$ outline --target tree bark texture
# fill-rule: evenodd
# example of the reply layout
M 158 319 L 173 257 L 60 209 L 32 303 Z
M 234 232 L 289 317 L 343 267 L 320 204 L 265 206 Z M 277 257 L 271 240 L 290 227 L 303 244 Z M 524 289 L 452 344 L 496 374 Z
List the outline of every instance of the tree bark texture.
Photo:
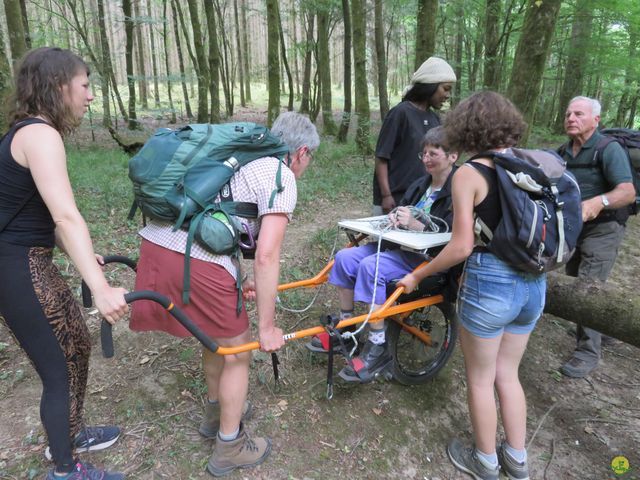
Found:
M 133 52 L 134 34 L 133 30 L 134 28 L 132 16 L 132 9 L 131 0 L 123 0 L 122 3 L 125 25 L 125 58 L 128 88 L 129 92 L 128 113 L 128 127 L 130 130 L 139 129 L 136 113 L 136 97 L 133 64 Z
M 152 68 L 154 88 L 154 101 L 156 109 L 160 107 L 159 77 L 158 64 L 158 56 L 156 53 L 156 45 L 154 29 L 154 24 L 151 5 L 151 0 L 147 0 L 147 16 L 149 20 L 148 26 L 149 30 L 149 38 L 151 49 Z
M 618 339 L 640 348 L 640 297 L 610 283 L 606 283 L 579 278 L 578 279 L 557 273 L 552 273 L 547 275 L 547 288 L 545 312 L 595 330 Z
M 193 41 L 196 58 L 197 72 L 198 98 L 197 121 L 200 123 L 206 123 L 208 120 L 208 90 L 209 70 L 207 62 L 207 57 L 204 46 L 203 37 L 199 16 L 197 0 L 187 0 L 191 20 L 191 24 L 193 31 Z
M 210 103 L 209 122 L 215 124 L 220 122 L 220 100 L 219 91 L 220 53 L 218 41 L 217 22 L 212 1 L 205 1 L 205 15 L 207 19 L 207 25 L 209 40 L 209 64 L 209 85 Z
M 530 131 L 535 112 L 550 44 L 559 11 L 561 0 L 528 0 L 528 8 L 525 16 L 522 33 L 517 46 L 507 95 L 520 110 L 528 124 Z M 522 140 L 524 146 L 528 138 L 528 132 Z
M 323 125 L 323 130 L 326 135 L 335 135 L 337 131 L 336 125 L 333 119 L 331 86 L 331 73 L 329 49 L 329 5 L 325 1 L 318 9 L 318 44 L 317 70 L 320 76 L 321 101 Z
M 145 42 L 143 42 L 143 36 L 142 31 L 143 25 L 140 21 L 140 0 L 134 0 L 133 4 L 134 12 L 134 26 L 137 66 L 138 73 L 139 99 L 144 110 L 148 109 L 148 89 L 147 74 L 145 62 Z
M 279 6 L 278 7 L 278 24 L 280 48 L 281 55 L 283 64 L 287 78 L 288 84 L 289 93 L 287 109 L 289 111 L 293 111 L 294 107 L 294 90 L 293 79 L 287 56 L 285 39 L 283 27 L 282 22 L 282 18 Z
M 389 110 L 389 102 L 387 90 L 387 59 L 384 42 L 383 18 L 383 4 L 382 0 L 375 0 L 374 11 L 374 30 L 375 44 L 377 63 L 377 75 L 378 89 L 380 108 L 381 122 L 385 117 Z
M 351 33 L 351 18 L 349 0 L 342 0 L 342 6 L 344 30 L 343 51 L 343 68 L 344 74 L 343 78 L 344 106 L 342 118 L 337 137 L 338 142 L 345 143 L 347 140 L 349 128 L 351 120 L 352 100 L 351 59 L 352 38 Z
M 21 58 L 27 50 L 26 35 L 20 2 L 19 0 L 4 0 L 5 16 L 7 27 L 10 48 L 12 60 L 14 62 Z
M 250 49 L 250 45 L 248 40 L 247 17 L 246 13 L 247 9 L 247 0 L 241 0 L 242 2 L 241 14 L 242 22 L 242 32 L 243 58 L 245 77 L 245 96 L 246 102 L 251 102 L 251 72 L 249 67 Z
M 277 0 L 266 0 L 267 10 L 267 26 L 268 36 L 267 40 L 268 62 L 267 73 L 268 77 L 267 81 L 268 87 L 268 101 L 267 124 L 269 128 L 280 113 L 280 76 L 279 53 L 279 30 L 278 19 Z
M 499 28 L 501 21 L 500 15 L 501 13 L 501 4 L 502 0 L 486 0 L 485 24 L 484 47 L 485 51 L 484 58 L 484 87 L 488 89 L 495 90 L 499 90 L 499 75 L 498 62 L 499 40 Z
M 5 56 L 5 40 L 2 32 L 0 29 L 0 98 L 2 101 L 0 104 L 0 131 L 5 132 L 8 126 L 7 118 L 9 102 L 7 100 L 7 96 L 9 95 L 13 81 L 9 59 Z
M 169 0 L 163 0 L 163 17 L 165 20 L 163 23 L 163 40 L 165 67 L 167 75 L 167 90 L 169 103 L 170 115 L 169 123 L 173 124 L 177 123 L 176 113 L 173 101 L 173 97 L 171 75 L 171 71 L 169 59 L 168 27 L 169 20 L 168 19 L 168 11 L 167 4 Z
M 236 46 L 238 59 L 237 66 L 238 66 L 240 98 L 240 103 L 242 107 L 246 107 L 245 90 L 245 76 L 246 78 L 244 59 L 245 55 L 242 50 L 241 35 L 241 31 L 239 19 L 238 4 L 238 0 L 233 0 L 235 35 Z
M 415 48 L 415 54 L 414 69 L 417 70 L 421 64 L 435 52 L 436 34 L 436 19 L 439 0 L 418 0 L 416 35 Z
M 180 30 L 178 24 L 178 7 L 176 6 L 177 0 L 172 0 L 172 13 L 176 45 L 176 50 L 178 59 L 182 90 L 186 114 L 188 118 L 193 118 L 193 113 L 191 107 L 186 81 L 186 74 L 184 62 L 184 58 L 180 36 Z
M 308 20 L 306 32 L 306 41 L 304 45 L 305 51 L 304 62 L 303 79 L 300 111 L 303 113 L 310 113 L 311 81 L 311 65 L 314 33 L 315 19 L 315 14 L 308 10 L 307 15 Z
M 354 73 L 355 101 L 355 109 L 357 117 L 357 124 L 356 143 L 361 154 L 364 155 L 370 155 L 372 151 L 370 143 L 370 109 L 368 97 L 367 75 L 366 68 L 366 25 L 365 0 L 351 0 L 352 12 Z
M 574 97 L 582 94 L 582 89 L 584 80 L 586 63 L 585 62 L 585 52 L 590 43 L 592 33 L 593 15 L 593 0 L 578 0 L 575 8 L 567 57 L 561 92 L 559 96 L 559 102 L 557 106 L 557 112 L 554 129 L 558 133 L 564 133 L 564 115 L 569 101 Z

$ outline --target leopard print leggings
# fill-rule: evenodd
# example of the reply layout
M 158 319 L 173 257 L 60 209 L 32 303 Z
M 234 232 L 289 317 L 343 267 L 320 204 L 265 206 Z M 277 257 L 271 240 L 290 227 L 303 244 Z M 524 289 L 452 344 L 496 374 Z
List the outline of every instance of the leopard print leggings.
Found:
M 41 419 L 47 434 L 52 455 L 58 466 L 66 465 L 73 461 L 72 450 L 72 441 L 83 425 L 82 416 L 88 373 L 88 365 L 91 346 L 89 333 L 80 308 L 59 271 L 52 261 L 52 248 L 26 247 L 0 243 L 0 311 L 8 328 L 30 359 L 43 383 L 43 392 L 40 404 Z

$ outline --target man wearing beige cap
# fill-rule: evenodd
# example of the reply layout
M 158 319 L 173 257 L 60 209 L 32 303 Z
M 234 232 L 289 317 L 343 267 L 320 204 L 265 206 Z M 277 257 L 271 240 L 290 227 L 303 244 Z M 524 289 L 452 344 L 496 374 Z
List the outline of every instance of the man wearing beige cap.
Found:
M 437 57 L 429 57 L 413 75 L 409 86 L 405 89 L 401 102 L 390 110 L 384 120 L 378 138 L 375 154 L 375 167 L 373 185 L 373 215 L 387 213 L 395 207 L 411 183 L 424 174 L 424 167 L 419 157 L 421 153 L 420 142 L 428 130 L 441 124 L 440 119 L 434 111 L 441 108 L 442 104 L 448 100 L 453 86 L 457 79 L 453 70 L 447 62 Z

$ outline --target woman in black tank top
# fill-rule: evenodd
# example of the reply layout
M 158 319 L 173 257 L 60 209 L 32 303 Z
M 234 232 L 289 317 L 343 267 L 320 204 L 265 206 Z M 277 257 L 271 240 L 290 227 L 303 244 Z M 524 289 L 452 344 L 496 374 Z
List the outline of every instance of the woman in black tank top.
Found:
M 474 154 L 474 159 L 467 163 L 454 174 L 452 188 L 454 217 L 451 240 L 430 264 L 408 275 L 398 283 L 411 292 L 424 277 L 444 271 L 461 262 L 466 262 L 460 285 L 457 308 L 460 330 L 460 341 L 465 361 L 471 422 L 474 433 L 475 446 L 468 448 L 454 438 L 447 447 L 450 459 L 456 468 L 481 479 L 498 480 L 500 466 L 512 478 L 529 479 L 525 446 L 526 426 L 526 402 L 518 376 L 518 368 L 530 334 L 543 311 L 546 284 L 544 275 L 526 274 L 514 269 L 482 247 L 476 247 L 475 217 L 479 217 L 493 231 L 502 218 L 496 173 L 491 153 L 515 146 L 527 127 L 521 115 L 509 100 L 494 92 L 475 93 L 460 103 L 446 118 L 444 125 L 449 144 L 456 149 Z M 498 394 L 506 438 L 496 451 L 497 418 L 494 387 Z
M 69 180 L 62 136 L 73 130 L 81 121 L 93 97 L 89 88 L 88 67 L 79 57 L 67 50 L 46 47 L 32 50 L 25 55 L 16 70 L 16 89 L 11 103 L 10 130 L 0 143 L 0 286 L 0 315 L 34 365 L 43 385 L 40 405 L 42 422 L 49 442 L 45 455 L 56 463 L 45 479 L 89 479 L 118 480 L 125 477 L 121 474 L 108 472 L 80 462 L 75 452 L 105 448 L 116 441 L 120 433 L 116 426 L 86 427 L 82 419 L 90 350 L 90 337 L 79 306 L 69 288 L 52 261 L 52 250 L 56 245 L 68 254 L 94 295 L 98 310 L 112 324 L 129 311 L 124 298 L 125 289 L 109 287 L 94 253 L 88 229 L 76 205 Z

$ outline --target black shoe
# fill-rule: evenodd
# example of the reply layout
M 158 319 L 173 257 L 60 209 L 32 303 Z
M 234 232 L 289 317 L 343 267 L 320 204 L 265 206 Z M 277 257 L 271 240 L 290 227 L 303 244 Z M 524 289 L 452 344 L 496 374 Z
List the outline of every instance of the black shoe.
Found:
M 384 372 L 391 363 L 392 359 L 387 342 L 377 345 L 368 340 L 364 345 L 361 354 L 353 358 L 351 362 L 353 366 L 347 365 L 339 372 L 339 376 L 344 380 L 349 382 L 368 383 L 375 379 L 376 376 Z

